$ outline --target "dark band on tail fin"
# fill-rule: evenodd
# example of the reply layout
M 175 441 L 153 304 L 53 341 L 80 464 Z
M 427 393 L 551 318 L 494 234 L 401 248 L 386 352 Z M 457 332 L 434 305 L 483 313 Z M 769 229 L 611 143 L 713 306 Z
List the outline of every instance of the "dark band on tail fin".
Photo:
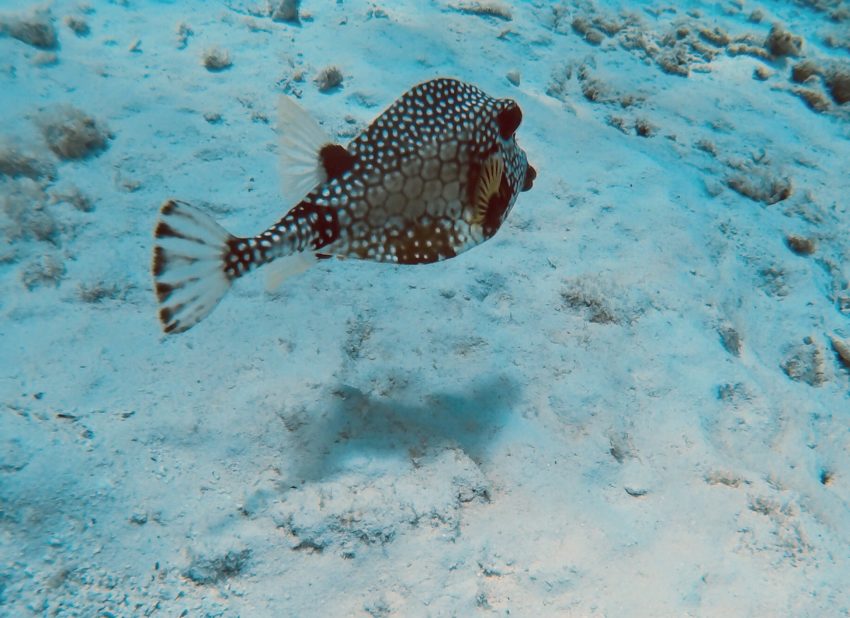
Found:
M 233 278 L 225 270 L 230 243 L 235 239 L 211 217 L 202 211 L 184 202 L 170 200 L 161 207 L 159 220 L 154 231 L 155 243 L 153 250 L 152 268 L 154 287 L 159 305 L 159 318 L 166 333 L 178 333 L 187 330 L 208 315 L 215 307 L 230 287 Z

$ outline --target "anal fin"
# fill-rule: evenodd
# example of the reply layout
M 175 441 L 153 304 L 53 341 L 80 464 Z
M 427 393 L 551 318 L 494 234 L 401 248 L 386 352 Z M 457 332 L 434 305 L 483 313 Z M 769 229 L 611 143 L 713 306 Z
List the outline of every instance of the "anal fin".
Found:
M 266 291 L 271 294 L 279 291 L 285 281 L 306 271 L 318 261 L 316 254 L 308 252 L 282 257 L 276 259 L 266 266 Z

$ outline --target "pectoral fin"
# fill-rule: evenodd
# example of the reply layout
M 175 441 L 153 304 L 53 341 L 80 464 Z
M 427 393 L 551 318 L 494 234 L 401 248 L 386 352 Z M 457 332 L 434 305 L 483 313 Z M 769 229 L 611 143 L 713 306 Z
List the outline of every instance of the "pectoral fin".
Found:
M 494 154 L 486 160 L 482 167 L 477 186 L 475 198 L 475 212 L 473 218 L 473 223 L 478 224 L 483 224 L 490 208 L 492 199 L 498 196 L 504 172 L 504 163 L 500 155 Z

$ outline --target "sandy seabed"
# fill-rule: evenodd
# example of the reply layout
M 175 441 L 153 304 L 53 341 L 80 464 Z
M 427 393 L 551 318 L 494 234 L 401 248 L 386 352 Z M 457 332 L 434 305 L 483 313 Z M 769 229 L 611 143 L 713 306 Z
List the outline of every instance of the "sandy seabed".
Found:
M 0 565 L 0 616 L 850 616 L 850 213 L 850 9 L 843 2 L 662 2 L 314 1 L 294 3 L 115 0 L 0 3 Z M 281 93 L 294 97 L 344 144 L 411 85 L 438 76 L 453 76 L 520 103 L 525 115 L 518 137 L 539 175 L 494 239 L 452 260 L 417 268 L 328 259 L 269 296 L 257 276 L 241 281 L 208 319 L 180 337 L 160 334 L 149 270 L 155 210 L 169 196 L 204 207 L 235 234 L 256 234 L 287 211 L 279 186 L 275 107 Z

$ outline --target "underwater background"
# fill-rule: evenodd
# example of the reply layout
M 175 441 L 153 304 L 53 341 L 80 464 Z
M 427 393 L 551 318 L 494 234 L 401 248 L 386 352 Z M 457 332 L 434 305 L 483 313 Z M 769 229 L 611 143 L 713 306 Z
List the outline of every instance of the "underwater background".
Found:
M 0 616 L 847 616 L 850 610 L 850 9 L 844 1 L 576 2 L 457 0 L 222 1 L 56 0 L 47 4 L 4 0 L 0 10 Z M 518 101 L 525 116 L 517 138 L 539 174 L 494 239 L 454 259 L 421 267 L 327 259 L 268 295 L 259 275 L 241 279 L 212 315 L 185 335 L 162 335 L 149 269 L 157 208 L 172 196 L 202 207 L 237 235 L 258 234 L 292 206 L 281 198 L 275 113 L 279 95 L 292 97 L 344 144 L 412 85 L 444 75 Z

